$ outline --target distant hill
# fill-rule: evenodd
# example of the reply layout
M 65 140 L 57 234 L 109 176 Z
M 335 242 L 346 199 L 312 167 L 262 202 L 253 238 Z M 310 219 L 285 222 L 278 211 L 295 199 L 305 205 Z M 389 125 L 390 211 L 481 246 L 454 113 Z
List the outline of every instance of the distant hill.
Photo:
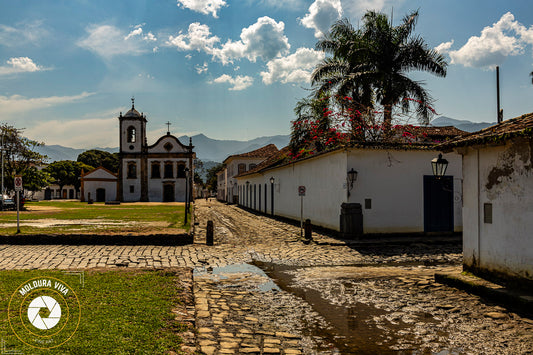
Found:
M 222 162 L 228 155 L 238 154 L 254 150 L 269 144 L 275 144 L 280 149 L 288 145 L 289 139 L 289 135 L 282 135 L 256 138 L 248 141 L 226 140 L 220 140 L 212 139 L 202 134 L 192 136 L 192 142 L 195 147 L 194 149 L 197 154 L 198 159 L 203 161 Z M 79 154 L 90 149 L 97 149 L 113 153 L 118 152 L 118 148 L 98 148 L 78 149 L 56 145 L 46 145 L 37 149 L 38 152 L 47 156 L 49 162 L 61 160 L 76 160 Z M 189 136 L 182 136 L 178 138 L 182 143 L 187 145 L 189 142 Z
M 482 122 L 473 122 L 466 120 L 459 120 L 451 118 L 444 116 L 440 116 L 431 121 L 431 125 L 439 127 L 446 126 L 454 126 L 457 128 L 467 132 L 474 132 L 488 127 L 496 124 L 496 122 L 492 123 Z

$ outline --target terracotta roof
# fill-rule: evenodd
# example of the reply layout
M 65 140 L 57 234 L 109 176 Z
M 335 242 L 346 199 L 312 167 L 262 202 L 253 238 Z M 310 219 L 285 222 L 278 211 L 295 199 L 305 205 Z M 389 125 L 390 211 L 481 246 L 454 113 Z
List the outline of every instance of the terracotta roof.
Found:
M 435 141 L 440 141 L 436 143 L 439 143 L 443 140 L 454 138 L 458 136 L 462 136 L 469 133 L 452 126 L 444 126 L 440 127 L 432 126 L 419 126 L 403 125 L 394 126 L 395 132 L 396 130 L 397 135 L 403 134 L 407 132 L 409 135 L 404 135 L 407 141 L 412 141 L 413 139 L 417 142 L 430 142 L 435 143 Z
M 227 160 L 231 158 L 241 157 L 252 158 L 266 158 L 278 152 L 278 151 L 277 147 L 273 144 L 269 144 L 265 146 L 250 152 L 239 154 L 231 155 L 226 158 L 222 163 L 226 163 Z
M 444 149 L 462 146 L 467 146 L 485 144 L 501 144 L 512 138 L 521 136 L 533 138 L 533 113 L 529 113 L 523 115 L 486 128 L 482 130 L 457 138 L 439 145 L 439 148 Z
M 271 168 L 284 162 L 285 159 L 290 151 L 289 147 L 287 146 L 279 150 L 277 150 L 272 154 L 265 160 L 252 169 L 234 177 L 240 177 L 253 174 L 265 169 Z

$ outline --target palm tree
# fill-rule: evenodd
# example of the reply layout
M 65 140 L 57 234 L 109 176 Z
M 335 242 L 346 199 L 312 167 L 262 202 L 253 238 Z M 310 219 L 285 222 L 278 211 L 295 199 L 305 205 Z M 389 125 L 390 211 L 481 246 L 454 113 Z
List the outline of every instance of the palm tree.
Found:
M 318 98 L 304 98 L 298 101 L 294 109 L 296 120 L 292 121 L 291 137 L 289 145 L 294 154 L 297 150 L 303 147 L 311 140 L 313 131 L 327 132 L 331 123 L 328 115 L 324 114 L 327 109 L 328 104 L 327 97 L 325 96 Z
M 386 132 L 390 131 L 392 119 L 392 108 L 399 104 L 404 114 L 409 112 L 411 102 L 415 103 L 417 116 L 423 124 L 429 122 L 431 97 L 420 82 L 411 79 L 406 75 L 413 70 L 420 70 L 429 72 L 437 76 L 445 77 L 447 64 L 443 56 L 429 47 L 421 37 L 412 35 L 419 15 L 416 10 L 403 18 L 399 26 L 392 26 L 386 14 L 369 11 L 364 15 L 362 28 L 357 30 L 345 19 L 339 21 L 334 24 L 326 38 L 318 42 L 316 48 L 333 55 L 319 64 L 313 73 L 312 80 L 318 94 L 325 89 L 342 96 L 349 93 L 360 106 L 373 107 L 375 101 L 383 107 L 383 122 Z

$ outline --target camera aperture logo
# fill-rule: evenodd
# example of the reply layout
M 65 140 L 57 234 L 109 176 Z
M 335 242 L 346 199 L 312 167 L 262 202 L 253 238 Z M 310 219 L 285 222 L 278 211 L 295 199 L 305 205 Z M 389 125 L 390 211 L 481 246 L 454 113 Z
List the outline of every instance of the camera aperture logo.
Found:
M 72 337 L 78 328 L 81 318 L 81 308 L 77 295 L 67 283 L 53 277 L 39 277 L 27 281 L 20 285 L 11 296 L 8 308 L 8 319 L 11 328 L 19 340 L 32 347 L 43 349 L 50 349 L 62 345 Z

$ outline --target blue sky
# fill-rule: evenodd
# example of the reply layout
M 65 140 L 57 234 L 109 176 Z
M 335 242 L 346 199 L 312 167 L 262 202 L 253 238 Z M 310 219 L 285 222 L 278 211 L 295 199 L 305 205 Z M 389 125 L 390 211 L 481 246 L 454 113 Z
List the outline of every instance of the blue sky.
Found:
M 496 115 L 494 66 L 499 64 L 501 75 L 501 100 L 505 119 L 533 111 L 533 87 L 529 74 L 533 69 L 533 2 L 529 0 L 492 1 L 464 0 L 431 1 L 371 0 L 171 0 L 144 1 L 72 0 L 0 1 L 0 120 L 25 129 L 26 136 L 46 142 L 79 148 L 118 146 L 118 113 L 129 110 L 131 96 L 135 96 L 135 107 L 148 116 L 149 144 L 166 132 L 165 122 L 169 121 L 174 135 L 203 133 L 212 138 L 245 140 L 265 135 L 288 134 L 296 101 L 309 94 L 309 73 L 324 54 L 313 50 L 317 40 L 338 18 L 348 17 L 355 26 L 367 9 L 392 13 L 395 24 L 408 12 L 419 8 L 420 15 L 416 30 L 431 47 L 438 48 L 450 61 L 447 78 L 437 78 L 425 73 L 412 73 L 413 78 L 424 81 L 436 101 L 434 106 L 438 113 L 454 118 L 475 121 L 494 121 Z

